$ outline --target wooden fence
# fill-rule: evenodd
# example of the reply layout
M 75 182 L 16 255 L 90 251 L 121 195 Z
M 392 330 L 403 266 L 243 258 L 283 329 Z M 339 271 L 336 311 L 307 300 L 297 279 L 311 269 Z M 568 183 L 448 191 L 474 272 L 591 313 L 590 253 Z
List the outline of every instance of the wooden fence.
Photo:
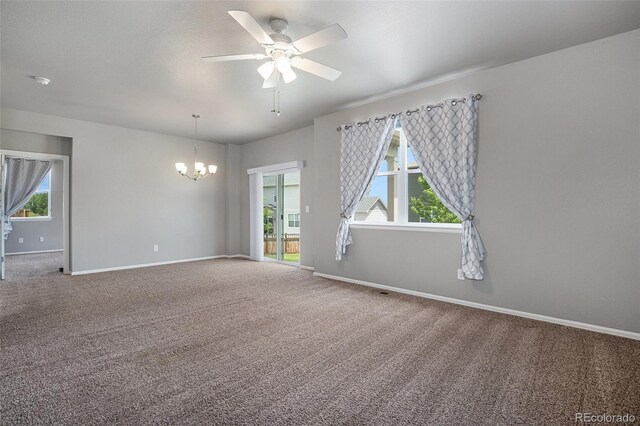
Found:
M 291 254 L 300 252 L 299 240 L 299 234 L 290 234 L 284 233 L 284 242 L 285 254 Z M 277 250 L 277 234 L 264 234 L 264 254 L 275 254 Z
M 30 210 L 28 209 L 21 209 L 11 217 L 17 217 L 24 218 L 29 217 L 30 213 Z

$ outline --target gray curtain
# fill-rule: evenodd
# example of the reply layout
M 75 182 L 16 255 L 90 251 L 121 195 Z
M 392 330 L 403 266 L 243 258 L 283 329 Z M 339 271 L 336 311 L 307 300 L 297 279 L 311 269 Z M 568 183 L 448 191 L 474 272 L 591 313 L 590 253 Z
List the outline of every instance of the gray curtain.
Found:
M 52 167 L 54 161 L 46 161 L 9 157 L 6 160 L 6 172 L 3 191 L 4 197 L 4 210 L 3 214 L 4 228 L 4 238 L 6 239 L 11 231 L 12 227 L 10 216 L 19 211 L 29 200 L 33 194 L 37 191 L 38 187 Z
M 477 280 L 483 279 L 484 274 L 481 264 L 486 252 L 474 221 L 476 165 L 477 161 L 477 142 L 478 102 L 475 96 L 471 95 L 461 100 L 448 100 L 437 106 L 422 107 L 416 112 L 402 116 L 401 121 L 403 129 L 418 165 L 430 186 L 446 207 L 462 220 L 462 268 L 465 278 Z
M 347 246 L 352 243 L 352 239 L 349 222 L 358 204 L 369 190 L 387 152 L 393 132 L 396 119 L 389 117 L 370 119 L 367 123 L 353 124 L 346 126 L 342 133 L 341 148 L 340 177 L 341 201 L 341 219 L 336 239 L 336 260 L 341 260 L 346 251 Z

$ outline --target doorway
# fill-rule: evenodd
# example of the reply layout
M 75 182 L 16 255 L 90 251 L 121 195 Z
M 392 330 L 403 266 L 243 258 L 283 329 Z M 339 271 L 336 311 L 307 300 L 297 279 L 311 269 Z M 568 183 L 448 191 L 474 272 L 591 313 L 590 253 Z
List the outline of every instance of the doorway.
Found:
M 7 150 L 2 149 L 0 153 L 0 162 L 2 169 L 0 176 L 0 205 L 4 211 L 5 196 L 4 191 L 8 183 L 6 166 L 9 159 L 19 159 L 19 161 L 46 161 L 52 164 L 49 171 L 37 185 L 36 189 L 25 203 L 20 203 L 19 209 L 11 212 L 10 223 L 0 219 L 2 232 L 0 238 L 0 279 L 20 279 L 38 276 L 40 277 L 62 272 L 66 274 L 70 272 L 69 237 L 69 156 L 63 155 Z M 5 228 L 9 229 L 5 238 Z
M 264 259 L 299 265 L 300 261 L 300 170 L 281 172 L 264 173 L 262 190 L 263 198 L 263 241 Z

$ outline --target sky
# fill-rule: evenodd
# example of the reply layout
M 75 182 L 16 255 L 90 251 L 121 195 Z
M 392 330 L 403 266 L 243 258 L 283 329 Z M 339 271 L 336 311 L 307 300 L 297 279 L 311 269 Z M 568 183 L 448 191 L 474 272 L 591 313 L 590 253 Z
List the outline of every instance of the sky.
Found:
M 45 191 L 50 189 L 50 173 L 48 173 L 44 179 L 40 184 L 38 188 L 38 191 Z

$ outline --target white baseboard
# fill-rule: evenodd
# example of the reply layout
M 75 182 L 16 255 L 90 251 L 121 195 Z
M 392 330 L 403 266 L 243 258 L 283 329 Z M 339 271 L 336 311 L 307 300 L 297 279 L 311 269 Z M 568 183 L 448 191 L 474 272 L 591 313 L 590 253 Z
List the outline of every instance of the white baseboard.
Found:
M 590 324 L 532 313 L 505 308 L 468 301 L 411 290 L 378 284 L 360 280 L 314 272 L 314 276 L 361 285 L 387 290 L 410 295 L 446 302 L 505 314 L 567 326 L 601 333 L 624 337 L 636 340 L 640 340 L 640 333 L 616 329 Z
M 221 258 L 227 258 L 230 256 L 224 255 L 218 255 L 216 256 L 212 256 L 196 258 L 185 259 L 168 261 L 133 265 L 129 265 L 116 267 L 79 271 L 72 271 L 70 275 L 82 275 L 105 272 L 133 269 L 165 265 L 171 264 L 191 262 L 198 261 L 209 260 Z
M 62 249 L 53 249 L 51 250 L 47 250 L 29 251 L 21 252 L 5 253 L 6 256 L 18 255 L 31 254 L 48 253 L 57 252 L 61 252 L 64 250 Z
M 299 268 L 305 270 L 312 271 L 312 272 L 314 271 L 314 267 L 307 266 L 303 265 L 299 265 Z
M 235 258 L 250 259 L 250 256 L 242 254 L 236 254 L 232 255 L 228 255 L 225 257 L 230 258 Z

